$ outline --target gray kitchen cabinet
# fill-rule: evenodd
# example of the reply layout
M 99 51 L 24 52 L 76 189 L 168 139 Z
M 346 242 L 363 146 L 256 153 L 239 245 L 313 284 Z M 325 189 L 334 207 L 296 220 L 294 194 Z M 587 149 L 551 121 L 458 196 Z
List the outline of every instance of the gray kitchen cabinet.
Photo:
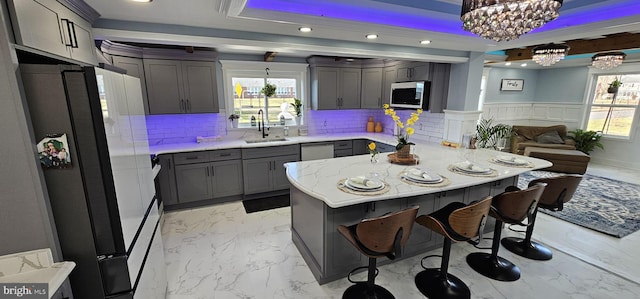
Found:
M 244 176 L 244 195 L 255 194 L 279 190 L 284 190 L 289 188 L 290 184 L 286 176 L 286 170 L 283 165 L 284 163 L 300 161 L 300 152 L 299 145 L 288 145 L 286 146 L 242 149 L 242 165 Z
M 341 140 L 339 141 L 335 141 L 334 144 L 334 157 L 343 157 L 352 156 L 353 154 L 353 144 L 352 140 Z
M 366 139 L 357 139 L 353 140 L 353 146 L 352 151 L 353 149 L 353 155 L 356 155 L 369 154 L 369 150 L 368 147 L 369 141 Z
M 384 67 L 383 75 L 382 96 L 382 103 L 384 104 L 388 104 L 390 103 L 391 91 L 391 84 L 396 82 L 396 76 L 397 68 L 394 66 Z
M 398 66 L 396 74 L 396 82 L 417 81 L 427 81 L 429 78 L 429 63 L 423 62 L 412 62 L 408 63 L 404 63 Z
M 237 195 L 243 194 L 243 180 L 242 163 L 240 159 L 240 150 L 236 149 L 226 149 L 216 151 L 200 152 L 182 153 L 174 155 L 175 175 L 178 203 L 183 203 L 222 198 Z
M 169 154 L 165 155 L 159 155 L 158 157 L 161 168 L 156 179 L 157 183 L 156 189 L 157 195 L 164 204 L 166 206 L 173 205 L 178 203 L 175 175 L 174 165 L 173 160 L 173 155 Z
M 216 66 L 214 62 L 202 61 L 187 61 L 152 59 L 144 59 L 144 68 L 147 85 L 148 98 L 150 114 L 191 113 L 213 113 L 218 112 L 217 85 L 216 84 Z
M 443 63 L 431 63 L 430 74 L 431 88 L 429 104 L 429 111 L 433 113 L 442 113 L 446 107 L 448 99 L 449 79 L 450 73 L 450 69 L 451 65 Z
M 362 70 L 361 100 L 361 108 L 366 108 L 375 109 L 382 108 L 382 97 L 383 75 L 383 68 L 366 68 Z
M 433 233 L 433 231 L 420 225 L 414 225 L 410 237 L 403 250 L 403 254 L 410 256 L 422 252 L 427 248 L 432 247 L 436 242 L 443 241 L 436 239 L 441 237 L 440 235 Z M 427 215 L 435 211 L 436 199 L 435 201 L 436 196 L 433 194 L 428 194 L 407 198 L 407 207 L 419 206 L 418 215 Z
M 144 70 L 144 65 L 143 60 L 139 58 L 135 58 L 119 56 L 112 55 L 113 65 L 119 68 L 126 70 L 127 74 L 140 79 L 142 91 L 145 114 L 148 115 L 149 113 L 149 108 L 146 81 Z
M 312 73 L 312 104 L 314 108 L 319 110 L 352 109 L 356 109 L 360 108 L 361 90 L 361 72 L 360 68 L 319 67 L 314 67 Z
M 93 65 L 97 65 L 97 59 L 95 55 L 95 46 L 92 34 L 91 24 L 55 0 L 9 0 L 9 10 L 16 40 L 18 44 Z

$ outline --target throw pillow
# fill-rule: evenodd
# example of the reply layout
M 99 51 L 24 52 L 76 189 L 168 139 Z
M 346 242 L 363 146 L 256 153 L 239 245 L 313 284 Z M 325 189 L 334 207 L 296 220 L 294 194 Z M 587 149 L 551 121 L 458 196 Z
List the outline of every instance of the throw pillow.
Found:
M 565 143 L 563 139 L 562 139 L 557 131 L 550 131 L 539 135 L 534 138 L 538 143 L 547 144 L 563 144 Z

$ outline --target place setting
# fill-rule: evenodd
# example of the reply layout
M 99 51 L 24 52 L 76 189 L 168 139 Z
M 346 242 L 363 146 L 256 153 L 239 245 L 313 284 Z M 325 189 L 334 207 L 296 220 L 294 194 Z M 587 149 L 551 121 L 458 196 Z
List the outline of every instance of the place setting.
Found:
M 479 163 L 474 162 L 466 160 L 466 161 L 459 162 L 452 164 L 448 166 L 448 170 L 455 173 L 463 175 L 481 177 L 494 177 L 498 175 L 498 173 L 496 170 L 486 166 Z
M 352 194 L 365 195 L 378 195 L 386 193 L 390 190 L 390 186 L 385 182 L 375 177 L 361 176 L 349 177 L 351 178 L 342 179 L 338 182 L 337 187 L 341 191 Z
M 521 158 L 516 157 L 518 156 L 506 155 L 498 155 L 494 157 L 492 157 L 488 160 L 489 162 L 503 166 L 515 167 L 522 168 L 532 168 L 536 166 L 533 163 Z
M 427 187 L 441 187 L 446 186 L 450 184 L 450 180 L 445 177 L 440 175 L 433 171 L 416 167 L 412 167 L 401 172 L 399 174 L 400 179 L 405 183 L 412 185 Z

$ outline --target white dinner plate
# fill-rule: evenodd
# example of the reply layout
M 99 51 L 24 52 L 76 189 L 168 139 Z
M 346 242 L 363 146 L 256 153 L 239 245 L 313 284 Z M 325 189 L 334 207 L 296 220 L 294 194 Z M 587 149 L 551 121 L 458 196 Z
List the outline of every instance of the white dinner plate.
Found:
M 376 191 L 380 190 L 384 188 L 384 184 L 380 181 L 375 180 L 371 180 L 371 182 L 375 183 L 375 186 L 365 186 L 365 185 L 354 182 L 353 182 L 349 179 L 348 178 L 345 182 L 345 186 L 353 190 L 360 191 Z
M 442 181 L 443 180 L 441 176 L 437 174 L 427 170 L 425 170 L 418 168 L 413 168 L 406 172 L 405 177 L 406 178 L 412 181 L 420 183 L 438 183 Z
M 489 168 L 472 162 L 465 161 L 463 162 L 459 162 L 454 164 L 454 167 L 458 170 L 468 173 L 473 174 L 485 174 L 490 172 L 493 171 Z
M 502 155 L 504 156 L 497 156 L 496 159 L 497 161 L 508 164 L 517 165 L 524 165 L 528 164 L 528 161 L 516 157 L 510 156 L 506 156 Z

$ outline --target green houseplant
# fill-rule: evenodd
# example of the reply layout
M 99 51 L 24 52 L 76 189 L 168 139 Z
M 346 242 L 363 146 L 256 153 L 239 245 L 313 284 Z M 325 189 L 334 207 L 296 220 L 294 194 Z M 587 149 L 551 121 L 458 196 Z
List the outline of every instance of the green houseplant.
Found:
M 623 83 L 617 78 L 615 80 L 609 83 L 609 86 L 607 92 L 610 93 L 617 93 L 617 92 L 619 88 Z
M 604 147 L 600 140 L 602 137 L 602 133 L 598 131 L 587 131 L 580 129 L 574 130 L 569 132 L 568 138 L 574 140 L 575 142 L 576 149 L 586 154 L 588 154 L 592 151 L 597 147 L 604 150 Z
M 302 103 L 300 99 L 294 98 L 294 103 L 292 104 L 295 110 L 296 116 L 301 116 L 301 113 Z
M 266 83 L 264 87 L 261 89 L 260 93 L 264 94 L 267 97 L 271 97 L 275 95 L 276 89 L 276 84 Z
M 476 132 L 477 144 L 479 148 L 490 148 L 495 149 L 497 143 L 499 139 L 505 138 L 509 138 L 511 136 L 512 128 L 510 125 L 503 124 L 499 124 L 493 125 L 493 120 L 481 118 L 478 122 L 476 126 Z

